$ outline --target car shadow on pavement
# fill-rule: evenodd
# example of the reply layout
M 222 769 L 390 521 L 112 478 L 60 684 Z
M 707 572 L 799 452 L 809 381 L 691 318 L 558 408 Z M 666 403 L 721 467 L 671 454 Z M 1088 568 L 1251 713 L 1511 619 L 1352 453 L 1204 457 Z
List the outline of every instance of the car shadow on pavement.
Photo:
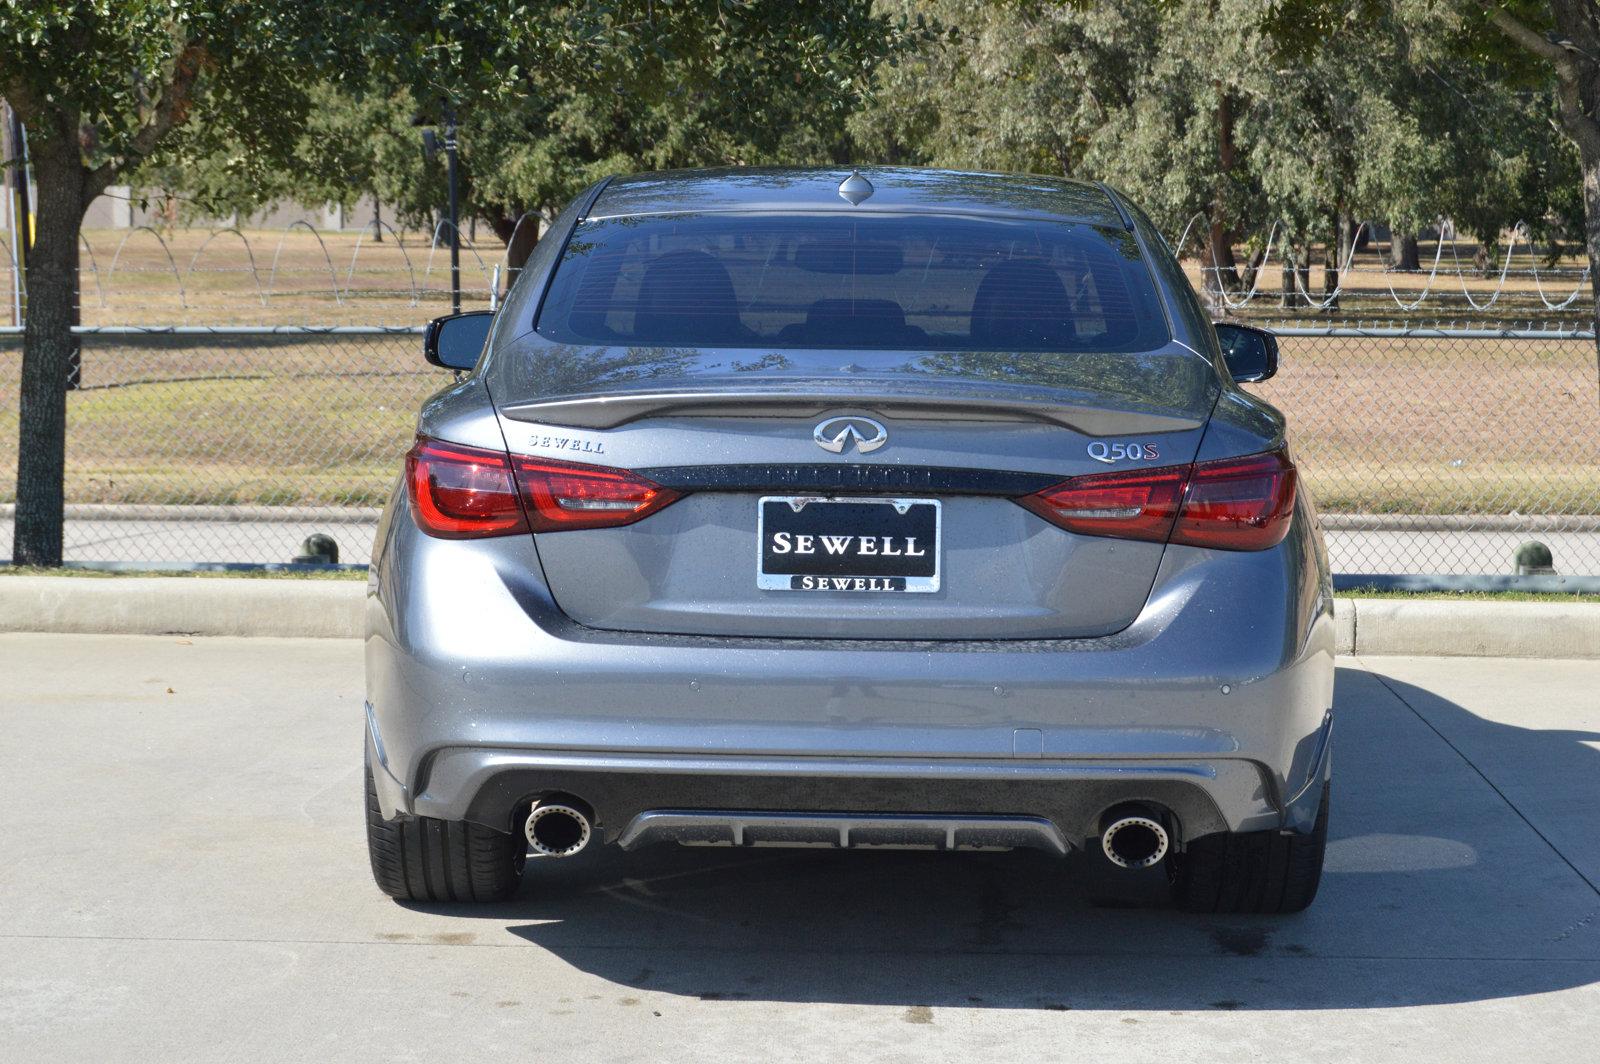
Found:
M 707 999 L 903 1005 L 910 1023 L 941 1007 L 1164 1010 L 1301 1009 L 1388 1007 L 1522 996 L 1600 981 L 1600 892 L 1556 849 L 1565 837 L 1595 853 L 1592 811 L 1600 792 L 1600 754 L 1586 745 L 1600 734 L 1526 729 L 1490 722 L 1428 691 L 1356 668 L 1340 668 L 1336 698 L 1336 768 L 1328 862 L 1320 896 L 1307 913 L 1280 917 L 1182 914 L 1170 909 L 1163 872 L 1121 873 L 1097 856 L 1076 855 L 1064 862 L 1035 852 L 968 854 L 657 848 L 626 854 L 607 847 L 567 860 L 532 864 L 519 897 L 508 905 L 431 910 L 492 921 L 582 970 L 636 990 Z M 1506 766 L 1535 771 L 1572 800 L 1525 817 L 1507 802 Z

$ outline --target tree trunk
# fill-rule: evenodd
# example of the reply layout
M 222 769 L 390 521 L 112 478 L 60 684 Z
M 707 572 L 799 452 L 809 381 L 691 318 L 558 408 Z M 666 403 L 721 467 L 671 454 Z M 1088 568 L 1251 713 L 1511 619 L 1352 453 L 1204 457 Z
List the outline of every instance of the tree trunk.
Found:
M 1351 223 L 1349 217 L 1335 210 L 1330 219 L 1329 242 L 1325 249 L 1323 294 L 1326 311 L 1336 311 L 1339 307 L 1338 295 L 1340 287 L 1340 264 L 1343 250 L 1350 238 Z
M 508 291 L 519 275 L 538 242 L 540 219 L 538 212 L 531 211 L 515 216 L 499 216 L 490 221 L 497 236 L 507 247 L 506 259 L 507 267 L 504 282 Z
M 1239 280 L 1229 232 L 1231 222 L 1228 185 L 1229 175 L 1237 163 L 1237 151 L 1234 139 L 1234 117 L 1233 100 L 1225 90 L 1219 94 L 1215 116 L 1218 153 L 1218 173 L 1214 183 L 1208 232 L 1207 255 L 1209 261 L 1204 288 L 1219 307 L 1224 305 L 1219 295 L 1230 288 L 1238 290 Z
M 1228 233 L 1220 221 L 1213 220 L 1208 230 L 1204 290 L 1218 308 L 1226 306 L 1220 296 L 1227 291 L 1237 291 L 1240 287 L 1237 265 Z
M 19 565 L 59 567 L 63 554 L 64 486 L 67 379 L 77 346 L 73 333 L 78 233 L 87 199 L 88 175 L 75 144 L 57 138 L 37 144 L 33 159 L 38 191 L 36 238 L 29 261 L 27 312 L 24 333 L 20 396 L 20 422 L 13 561 Z
M 1269 250 L 1264 247 L 1248 255 L 1240 280 L 1242 290 L 1248 292 L 1254 289 L 1258 273 L 1264 264 Z
M 1287 239 L 1283 242 L 1284 255 L 1280 275 L 1282 290 L 1280 300 L 1280 308 L 1292 309 L 1310 306 L 1310 280 L 1311 244 L 1309 238 L 1302 245 Z
M 1390 249 L 1391 249 L 1391 267 L 1398 270 L 1411 271 L 1420 271 L 1420 263 L 1418 239 L 1415 234 L 1402 234 L 1392 230 Z

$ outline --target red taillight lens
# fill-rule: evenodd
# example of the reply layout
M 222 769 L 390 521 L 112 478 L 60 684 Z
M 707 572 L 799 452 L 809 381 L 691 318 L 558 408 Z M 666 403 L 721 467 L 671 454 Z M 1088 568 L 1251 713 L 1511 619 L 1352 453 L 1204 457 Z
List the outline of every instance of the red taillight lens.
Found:
M 416 523 L 425 533 L 442 538 L 466 538 L 501 535 L 526 531 L 527 525 L 513 480 L 510 462 L 505 452 L 473 448 L 420 438 L 407 456 L 407 483 Z
M 415 519 L 424 532 L 442 538 L 467 538 L 619 526 L 633 523 L 676 500 L 680 495 L 630 471 L 536 459 L 420 438 L 407 456 L 407 482 Z
M 612 527 L 630 524 L 661 509 L 679 497 L 676 493 L 630 471 L 528 458 L 516 458 L 517 481 L 526 507 L 529 527 L 536 532 Z
M 1025 507 L 1054 524 L 1080 534 L 1164 542 L 1170 535 L 1189 468 L 1179 466 L 1079 476 L 1018 500 Z
M 1279 544 L 1288 532 L 1294 505 L 1297 471 L 1285 453 L 1280 451 L 1195 464 L 1179 517 L 1170 542 L 1232 550 L 1262 550 Z
M 1176 543 L 1229 550 L 1262 550 L 1278 544 L 1286 535 L 1292 516 L 1297 470 L 1282 451 L 1179 466 L 1080 476 L 1016 501 L 1055 525 L 1080 534 Z

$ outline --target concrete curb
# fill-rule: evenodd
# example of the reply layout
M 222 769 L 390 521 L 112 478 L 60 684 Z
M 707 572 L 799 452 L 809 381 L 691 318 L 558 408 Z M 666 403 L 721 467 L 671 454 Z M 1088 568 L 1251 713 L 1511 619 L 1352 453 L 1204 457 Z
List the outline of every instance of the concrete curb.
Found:
M 148 577 L 97 578 L 14 575 L 0 577 L 0 631 L 162 635 L 326 637 L 353 638 L 364 636 L 365 583 L 358 581 Z
M 1600 658 L 1600 604 L 1573 603 L 1365 599 L 1336 599 L 1338 652 L 1377 655 L 1473 656 L 1548 658 Z
M 208 578 L 144 577 L 93 578 L 19 575 L 0 577 L 0 631 L 111 634 L 360 638 L 364 633 L 365 586 L 362 582 Z M 1600 605 L 1580 604 L 1339 598 L 1335 601 L 1336 649 L 1339 654 L 1575 658 L 1600 658 Z

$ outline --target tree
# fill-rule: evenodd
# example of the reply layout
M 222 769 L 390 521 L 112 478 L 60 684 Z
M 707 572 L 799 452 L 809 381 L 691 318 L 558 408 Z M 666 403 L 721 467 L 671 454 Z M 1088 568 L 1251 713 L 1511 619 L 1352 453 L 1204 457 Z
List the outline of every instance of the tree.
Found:
M 1314 243 L 1325 247 L 1325 287 L 1336 290 L 1341 248 L 1348 248 L 1357 218 L 1381 219 L 1405 235 L 1450 216 L 1493 249 L 1505 227 L 1526 220 L 1539 236 L 1559 232 L 1571 153 L 1549 131 L 1542 83 L 1519 74 L 1498 56 L 1470 54 L 1452 44 L 1460 17 L 1425 0 L 1104 0 L 1092 4 L 1067 0 L 898 0 L 897 9 L 908 14 L 926 10 L 953 29 L 954 40 L 882 70 L 874 104 L 851 122 L 859 142 L 886 157 L 955 166 L 1029 170 L 1104 179 L 1125 188 L 1174 236 L 1198 215 L 1208 223 L 1197 235 L 1211 292 L 1251 285 L 1273 226 L 1295 264 L 1284 280 L 1290 303 L 1300 303 Z M 1233 249 L 1242 242 L 1250 257 L 1241 270 Z
M 1487 20 L 1499 33 L 1554 74 L 1559 125 L 1579 151 L 1582 178 L 1585 245 L 1589 267 L 1597 350 L 1597 373 L 1600 373 L 1600 5 L 1594 0 L 1515 0 L 1488 9 Z M 1469 25 L 1477 18 L 1475 10 L 1465 17 Z M 1492 42 L 1484 47 L 1493 51 Z
M 1119 0 L 1068 13 L 1040 1 L 997 3 L 992 0 L 900 0 L 886 5 L 907 23 L 923 18 L 922 48 L 881 68 L 870 104 L 850 117 L 850 133 L 860 153 L 876 161 L 1002 171 L 1073 173 L 1079 168 L 1089 137 L 1106 122 L 1107 106 L 1087 82 L 1089 74 L 1130 64 L 1129 54 L 1152 46 L 1148 36 L 1130 21 L 1144 5 L 1136 0 Z M 1120 92 L 1114 92 L 1110 107 L 1127 103 Z
M 462 215 L 483 220 L 508 247 L 508 263 L 514 272 L 532 250 L 544 219 L 584 187 L 607 174 L 706 165 L 839 162 L 850 154 L 844 119 L 856 110 L 877 66 L 906 50 L 928 31 L 874 12 L 870 0 L 822 0 L 797 6 L 784 0 L 593 0 L 566 6 L 563 22 L 538 42 L 542 51 L 583 56 L 582 64 L 551 63 L 530 52 L 512 93 L 483 108 L 454 103 L 459 126 Z M 182 192 L 208 212 L 254 209 L 275 196 L 311 203 L 342 202 L 362 193 L 374 194 L 410 224 L 424 222 L 444 199 L 441 166 L 423 162 L 412 119 L 441 123 L 444 100 L 412 94 L 404 84 L 376 83 L 357 87 L 333 85 L 319 91 L 293 164 L 265 179 L 236 180 L 238 146 L 233 139 L 213 140 L 199 130 L 158 169 L 147 169 L 141 178 Z
M 1209 287 L 1239 284 L 1233 247 L 1241 233 L 1259 229 L 1268 211 L 1243 138 L 1265 91 L 1260 71 L 1267 51 L 1260 4 L 1244 0 L 1109 0 L 1093 4 L 1060 0 L 1015 0 L 1002 4 L 974 0 L 900 1 L 906 11 L 927 8 L 954 30 L 955 39 L 885 72 L 876 105 L 852 124 L 863 143 L 941 165 L 1027 170 L 1106 179 L 1129 190 L 1174 235 L 1193 215 L 1204 214 L 1210 223 L 1202 235 Z
M 585 43 L 598 76 L 558 79 L 534 70 L 516 107 L 461 113 L 462 162 L 469 212 L 487 221 L 507 247 L 510 269 L 519 269 L 537 238 L 537 220 L 549 217 L 587 184 L 611 174 L 698 166 L 823 163 L 848 157 L 843 120 L 858 102 L 876 66 L 898 48 L 902 33 L 865 0 L 825 0 L 801 5 L 765 0 L 742 4 L 632 4 L 634 20 L 603 22 Z
M 0 92 L 27 124 L 39 197 L 28 279 L 21 384 L 19 455 L 13 558 L 18 564 L 55 566 L 62 560 L 66 376 L 73 345 L 72 326 L 78 232 L 85 209 L 96 196 L 149 159 L 192 123 L 242 145 L 248 165 L 289 156 L 309 105 L 307 86 L 319 78 L 337 80 L 376 72 L 422 89 L 465 95 L 497 82 L 497 61 L 539 22 L 532 10 L 495 0 L 411 2 L 352 0 L 327 5 L 284 2 L 240 4 L 226 0 L 3 0 L 0 14 Z
M 1174 235 L 1190 218 L 1203 213 L 1210 223 L 1202 235 L 1208 287 L 1240 284 L 1233 248 L 1241 233 L 1261 228 L 1269 213 L 1244 140 L 1263 89 L 1259 70 L 1265 51 L 1260 4 L 1242 0 L 1109 0 L 1093 4 L 1051 0 L 1014 0 L 1001 4 L 978 0 L 900 0 L 906 12 L 928 9 L 953 31 L 950 40 L 884 72 L 874 106 L 851 123 L 859 140 L 883 154 L 949 166 L 1026 170 L 1109 180 L 1130 192 Z
M 225 121 L 220 128 L 200 117 L 180 129 L 128 179 L 136 190 L 175 199 L 185 220 L 247 216 L 271 203 L 290 199 L 310 208 L 332 204 L 348 209 L 365 196 L 392 206 L 422 180 L 423 163 L 412 121 L 418 110 L 410 90 L 382 84 L 344 84 L 322 80 L 306 87 L 307 100 L 299 131 L 287 156 L 253 151 L 240 133 Z

